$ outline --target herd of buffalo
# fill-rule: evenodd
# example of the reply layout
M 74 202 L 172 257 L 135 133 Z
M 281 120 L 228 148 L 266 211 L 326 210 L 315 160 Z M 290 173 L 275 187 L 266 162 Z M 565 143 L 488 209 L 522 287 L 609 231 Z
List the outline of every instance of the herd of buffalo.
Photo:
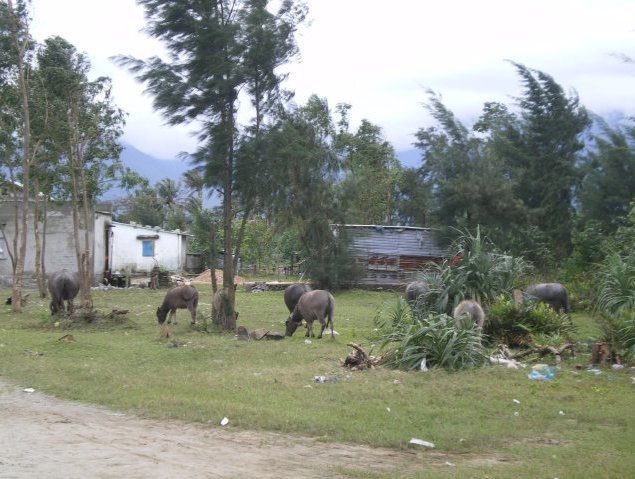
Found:
M 306 337 L 315 337 L 313 330 L 313 321 L 320 321 L 321 328 L 317 338 L 321 338 L 326 328 L 330 327 L 331 337 L 334 337 L 333 317 L 335 304 L 332 294 L 325 290 L 314 290 L 306 283 L 296 283 L 287 287 L 284 292 L 284 301 L 289 311 L 286 327 L 285 336 L 292 336 L 304 319 L 306 326 Z M 62 312 L 72 312 L 74 299 L 79 292 L 80 286 L 78 274 L 67 270 L 61 270 L 49 275 L 48 286 L 51 297 L 50 307 L 52 315 Z M 170 289 L 156 312 L 158 323 L 163 324 L 166 320 L 170 323 L 175 319 L 176 309 L 186 309 L 190 312 L 192 324 L 196 324 L 196 315 L 198 303 L 198 290 L 190 285 L 182 285 Z M 537 283 L 529 286 L 521 293 L 523 298 L 545 302 L 556 311 L 571 312 L 567 289 L 561 283 Z M 486 319 L 484 311 L 478 302 L 471 300 L 463 300 L 454 308 L 453 317 L 458 320 L 471 320 L 482 329 Z M 413 281 L 406 286 L 405 295 L 409 304 L 413 305 L 430 291 L 426 281 Z M 214 309 L 218 312 L 223 291 L 216 292 L 214 299 Z

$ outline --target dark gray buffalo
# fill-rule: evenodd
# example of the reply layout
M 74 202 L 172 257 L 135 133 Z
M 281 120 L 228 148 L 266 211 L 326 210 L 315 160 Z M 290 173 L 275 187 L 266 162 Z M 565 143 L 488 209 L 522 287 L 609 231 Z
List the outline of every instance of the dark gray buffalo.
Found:
M 409 304 L 413 306 L 430 292 L 429 284 L 425 281 L 421 280 L 411 282 L 406 286 L 405 293 L 406 299 Z
M 479 329 L 482 329 L 485 322 L 485 314 L 482 308 L 478 302 L 471 300 L 463 300 L 456 306 L 453 312 L 453 317 L 458 319 L 462 316 L 469 316 L 472 321 L 477 325 Z
M 61 311 L 71 313 L 73 310 L 73 301 L 80 289 L 79 277 L 77 273 L 64 269 L 55 272 L 50 275 L 48 281 L 48 287 L 51 297 L 50 307 L 52 316 Z
M 166 294 L 162 304 L 157 310 L 156 314 L 158 319 L 158 323 L 163 324 L 169 311 L 168 324 L 173 320 L 176 325 L 176 309 L 188 309 L 191 315 L 191 320 L 192 324 L 196 324 L 196 316 L 198 301 L 198 293 L 197 289 L 190 285 L 182 285 L 169 290 Z
M 308 284 L 304 283 L 297 283 L 289 286 L 285 289 L 284 294 L 284 301 L 290 313 L 293 311 L 299 300 L 302 295 L 307 292 L 313 290 Z
M 551 306 L 558 313 L 563 309 L 565 313 L 570 313 L 570 306 L 567 289 L 562 284 L 558 283 L 537 283 L 529 286 L 524 290 L 523 294 L 526 299 L 533 300 L 537 300 L 545 303 Z
M 333 297 L 328 291 L 322 290 L 313 290 L 303 294 L 300 298 L 296 306 L 287 319 L 285 336 L 292 336 L 303 319 L 306 321 L 307 326 L 306 337 L 315 337 L 313 331 L 313 321 L 318 320 L 321 325 L 321 329 L 317 339 L 321 338 L 325 329 L 330 323 L 331 331 L 331 337 L 334 338 L 333 325 L 333 318 L 335 302 Z

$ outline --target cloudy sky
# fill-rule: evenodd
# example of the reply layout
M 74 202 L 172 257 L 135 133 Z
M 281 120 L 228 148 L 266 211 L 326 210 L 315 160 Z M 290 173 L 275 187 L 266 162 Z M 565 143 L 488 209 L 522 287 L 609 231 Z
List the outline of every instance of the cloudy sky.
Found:
M 296 91 L 296 101 L 301 104 L 313 93 L 326 98 L 333 109 L 337 103 L 344 102 L 352 105 L 351 118 L 354 128 L 363 117 L 382 127 L 385 138 L 399 151 L 411 148 L 416 130 L 433 124 L 422 105 L 427 99 L 426 90 L 431 89 L 440 94 L 446 106 L 468 125 L 479 115 L 485 101 L 502 101 L 509 105 L 522 93 L 518 75 L 508 60 L 548 73 L 568 91 L 576 91 L 583 105 L 601 116 L 617 111 L 635 115 L 635 64 L 624 63 L 619 56 L 635 57 L 635 0 L 535 0 L 528 2 L 505 0 L 308 0 L 310 21 L 301 27 L 297 38 L 301 56 L 297 63 L 288 67 L 290 75 L 286 88 Z M 143 10 L 132 0 L 33 0 L 32 34 L 39 42 L 52 35 L 62 36 L 91 59 L 94 75 L 107 75 L 113 79 L 115 103 L 129 114 L 123 140 L 157 158 L 170 159 L 183 151 L 192 152 L 196 143 L 187 128 L 167 127 L 158 113 L 153 112 L 150 99 L 127 71 L 116 65 L 108 58 L 120 54 L 143 58 L 162 53 L 161 46 L 140 31 L 144 25 Z

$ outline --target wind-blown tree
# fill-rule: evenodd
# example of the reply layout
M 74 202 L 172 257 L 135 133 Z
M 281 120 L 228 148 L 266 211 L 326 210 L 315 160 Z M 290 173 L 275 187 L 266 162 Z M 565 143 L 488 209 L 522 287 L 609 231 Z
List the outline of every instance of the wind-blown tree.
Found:
M 567 96 L 560 85 L 549 75 L 540 71 L 530 69 L 518 63 L 511 62 L 520 76 L 525 92 L 517 100 L 520 111 L 516 122 L 508 124 L 503 149 L 512 174 L 515 194 L 528 210 L 528 224 L 536 228 L 545 235 L 556 259 L 566 257 L 570 251 L 574 189 L 580 181 L 580 172 L 578 165 L 583 144 L 581 135 L 590 124 L 588 113 L 580 104 L 576 92 Z
M 0 85 L 4 98 L 8 97 L 15 116 L 11 126 L 16 137 L 7 142 L 12 157 L 7 157 L 15 206 L 14 221 L 14 233 L 12 259 L 13 272 L 12 285 L 12 311 L 21 312 L 21 301 L 26 253 L 27 235 L 27 224 L 29 209 L 31 168 L 34 163 L 38 147 L 33 141 L 32 137 L 30 96 L 31 98 L 30 78 L 32 58 L 34 51 L 34 43 L 30 36 L 27 3 L 21 0 L 0 3 Z M 18 190 L 15 186 L 19 176 L 22 187 Z
M 402 171 L 400 163 L 396 158 L 393 147 L 381 137 L 381 128 L 364 119 L 355 133 L 349 132 L 348 112 L 351 105 L 342 104 L 337 107 L 340 114 L 339 129 L 334 141 L 335 147 L 341 159 L 343 168 L 346 174 L 340 185 L 344 194 L 351 198 L 348 214 L 351 221 L 356 223 L 373 224 L 393 224 L 397 191 L 397 186 L 400 180 Z
M 583 222 L 595 221 L 605 234 L 613 234 L 620 224 L 621 219 L 628 215 L 631 201 L 635 198 L 635 128 L 611 128 L 602 122 L 603 134 L 595 136 L 595 148 L 588 153 L 588 160 L 583 170 L 584 177 L 579 190 L 580 218 Z
M 146 32 L 164 42 L 169 52 L 169 62 L 158 57 L 142 60 L 119 56 L 119 61 L 131 69 L 154 97 L 154 107 L 162 113 L 170 124 L 198 122 L 200 146 L 193 156 L 195 162 L 203 167 L 207 184 L 221 192 L 223 200 L 223 237 L 224 255 L 223 281 L 227 292 L 228 303 L 224 309 L 223 326 L 227 329 L 235 329 L 234 265 L 231 254 L 235 252 L 232 234 L 232 223 L 236 212 L 234 206 L 235 194 L 241 194 L 236 172 L 240 168 L 236 151 L 240 130 L 237 120 L 239 91 L 244 90 L 257 111 L 256 132 L 266 110 L 257 109 L 278 85 L 274 68 L 290 59 L 289 48 L 294 46 L 292 39 L 297 24 L 304 16 L 303 3 L 293 0 L 282 1 L 277 14 L 268 14 L 267 0 L 197 0 L 186 2 L 171 0 L 138 0 L 145 9 L 147 22 Z M 275 32 L 286 31 L 284 45 Z M 251 168 L 251 175 L 258 175 L 258 169 Z M 263 38 L 273 43 L 259 44 Z
M 44 85 L 51 103 L 50 150 L 58 154 L 57 167 L 61 175 L 62 199 L 70 198 L 72 208 L 75 248 L 80 284 L 81 307 L 92 309 L 93 260 L 91 235 L 95 202 L 103 190 L 109 186 L 109 180 L 114 180 L 121 168 L 119 157 L 122 148 L 117 139 L 121 136 L 124 119 L 123 113 L 112 101 L 110 79 L 102 77 L 90 82 L 87 76 L 91 64 L 84 55 L 77 52 L 75 47 L 60 37 L 53 37 L 45 41 L 45 51 L 40 57 L 40 69 Z
M 518 219 L 518 205 L 514 198 L 508 173 L 502 159 L 489 149 L 486 139 L 464 126 L 442 102 L 439 96 L 432 91 L 428 91 L 429 101 L 426 107 L 439 125 L 419 130 L 416 134 L 417 141 L 415 145 L 422 151 L 422 165 L 419 171 L 420 178 L 432 195 L 431 213 L 435 224 L 466 229 L 473 229 L 479 225 L 489 233 L 512 223 Z M 481 125 L 491 121 L 486 112 L 477 124 Z
M 277 123 L 271 126 L 263 137 L 263 155 L 269 166 L 267 174 L 261 184 L 270 189 L 261 191 L 262 196 L 268 199 L 268 213 L 275 223 L 278 231 L 290 229 L 297 235 L 306 274 L 314 283 L 323 287 L 336 288 L 343 285 L 354 276 L 355 271 L 346 250 L 344 238 L 335 236 L 328 225 L 335 223 L 343 223 L 346 208 L 337 194 L 336 184 L 340 170 L 340 163 L 332 147 L 334 127 L 326 100 L 312 95 L 305 105 L 289 112 Z
M 397 217 L 400 224 L 422 227 L 426 227 L 430 226 L 430 222 L 432 206 L 432 193 L 430 187 L 425 184 L 421 176 L 419 168 L 407 167 L 402 170 L 401 177 L 398 186 L 396 201 L 396 207 Z

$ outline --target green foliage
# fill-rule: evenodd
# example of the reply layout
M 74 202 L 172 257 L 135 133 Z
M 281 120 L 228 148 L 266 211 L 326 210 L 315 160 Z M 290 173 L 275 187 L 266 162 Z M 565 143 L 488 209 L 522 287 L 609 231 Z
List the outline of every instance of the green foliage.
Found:
M 517 304 L 507 296 L 501 294 L 490 307 L 484 329 L 484 333 L 490 342 L 507 344 L 513 346 L 523 346 L 533 343 L 544 344 L 567 342 L 574 331 L 574 326 L 569 315 L 560 315 L 545 303 L 538 303 L 531 301 L 525 301 Z
M 348 221 L 359 224 L 392 224 L 394 214 L 397 186 L 401 177 L 401 166 L 395 155 L 393 147 L 381 137 L 381 128 L 364 119 L 355 133 L 349 133 L 348 114 L 350 106 L 341 104 L 337 107 L 341 117 L 338 123 L 340 128 L 334 140 L 334 147 L 341 159 L 345 175 L 340 182 L 340 186 L 345 196 L 349 197 Z
M 598 291 L 595 306 L 599 317 L 598 322 L 603 334 L 603 340 L 609 343 L 612 349 L 618 354 L 631 357 L 635 356 L 635 255 L 624 256 L 616 252 L 607 257 L 601 265 L 597 277 L 597 285 Z
M 341 229 L 335 236 L 328 225 L 321 222 L 311 224 L 307 230 L 303 232 L 302 241 L 303 246 L 302 255 L 305 259 L 304 266 L 305 272 L 315 286 L 320 289 L 335 290 L 346 288 L 354 283 L 359 274 L 359 269 L 355 259 L 348 249 L 349 240 Z
M 374 336 L 383 338 L 380 349 L 386 350 L 381 363 L 392 368 L 407 370 L 421 369 L 423 360 L 426 367 L 438 367 L 453 371 L 474 367 L 484 364 L 485 356 L 481 343 L 480 330 L 471 322 L 462 326 L 457 325 L 455 319 L 445 314 L 433 314 L 414 318 L 407 304 L 403 299 L 399 299 L 392 307 L 386 303 L 383 311 L 379 311 L 375 318 L 376 331 Z
M 432 312 L 451 314 L 455 306 L 464 299 L 470 299 L 476 301 L 485 306 L 503 292 L 509 293 L 523 273 L 527 270 L 528 266 L 521 258 L 516 258 L 498 252 L 494 244 L 486 238 L 482 236 L 478 227 L 475 234 L 465 231 L 459 231 L 459 235 L 450 249 L 452 253 L 452 259 L 446 260 L 442 263 L 433 265 L 431 270 L 419 274 L 418 278 L 427 281 L 430 287 L 430 292 L 426 298 L 426 305 Z
M 600 230 L 606 233 L 613 233 L 620 225 L 619 221 L 628 214 L 631 202 L 635 196 L 635 147 L 635 130 L 631 127 L 626 129 L 618 127 L 614 129 L 610 127 L 605 123 L 598 119 L 603 133 L 594 137 L 595 147 L 589 149 L 588 160 L 583 168 L 584 178 L 580 188 L 579 196 L 580 202 L 580 215 L 585 223 L 593 222 Z

